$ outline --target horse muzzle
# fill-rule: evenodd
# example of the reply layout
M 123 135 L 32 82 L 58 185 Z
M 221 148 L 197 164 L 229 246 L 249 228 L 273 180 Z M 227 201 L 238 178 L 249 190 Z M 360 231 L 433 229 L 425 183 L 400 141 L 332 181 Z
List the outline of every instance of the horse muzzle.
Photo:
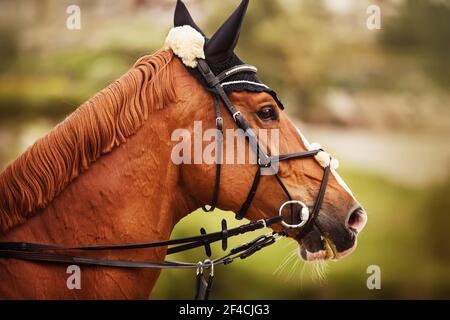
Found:
M 329 260 L 338 260 L 352 253 L 357 244 L 357 236 L 363 229 L 367 221 L 367 214 L 358 204 L 355 209 L 350 210 L 344 224 L 338 224 L 329 219 L 325 218 L 325 214 L 318 217 L 307 232 L 299 232 L 295 238 L 299 244 L 299 256 L 306 261 Z

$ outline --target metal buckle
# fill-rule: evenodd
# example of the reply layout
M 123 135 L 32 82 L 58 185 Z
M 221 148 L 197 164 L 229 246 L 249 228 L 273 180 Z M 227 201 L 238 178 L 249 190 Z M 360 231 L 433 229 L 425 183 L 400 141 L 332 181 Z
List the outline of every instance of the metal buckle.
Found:
M 265 156 L 269 159 L 269 162 L 266 164 L 265 165 L 261 164 L 261 159 L 262 158 L 258 157 L 257 162 L 259 167 L 263 168 L 267 168 L 271 167 L 272 164 L 269 157 Z
M 205 261 L 204 259 L 203 265 L 205 269 L 210 269 L 209 277 L 210 275 L 210 277 L 214 277 L 214 264 L 210 259 L 206 259 Z
M 197 264 L 197 269 L 196 273 L 197 275 L 202 274 L 203 274 L 203 263 L 204 262 L 200 261 Z
M 221 117 L 217 117 L 216 120 L 216 125 L 217 127 L 221 127 L 223 124 L 223 118 Z
M 279 233 L 274 232 L 272 235 L 274 239 L 275 243 L 276 242 L 285 237 L 286 235 L 287 234 Z
M 267 224 L 265 219 L 261 219 L 256 221 L 259 222 L 263 224 L 264 228 L 267 228 Z
M 241 115 L 241 113 L 242 112 L 238 111 L 236 112 L 232 115 L 232 116 L 235 122 L 237 122 L 236 116 L 237 117 L 239 115 Z

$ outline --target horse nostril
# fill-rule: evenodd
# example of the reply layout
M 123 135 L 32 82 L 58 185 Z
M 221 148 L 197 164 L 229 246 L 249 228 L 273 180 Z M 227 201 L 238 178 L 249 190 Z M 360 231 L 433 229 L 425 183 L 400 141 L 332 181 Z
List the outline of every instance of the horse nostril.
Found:
M 347 228 L 354 232 L 356 234 L 358 234 L 364 227 L 367 221 L 367 216 L 364 210 L 360 207 L 356 208 L 358 209 L 353 210 L 351 214 L 349 216 L 347 223 Z

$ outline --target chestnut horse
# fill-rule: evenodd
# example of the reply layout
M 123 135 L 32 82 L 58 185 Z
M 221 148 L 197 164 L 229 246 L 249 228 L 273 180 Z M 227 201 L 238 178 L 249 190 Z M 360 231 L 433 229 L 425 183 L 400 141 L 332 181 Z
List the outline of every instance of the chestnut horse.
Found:
M 63 245 L 119 244 L 156 241 L 169 239 L 174 226 L 185 216 L 211 201 L 215 177 L 215 164 L 174 164 L 170 156 L 176 142 L 171 141 L 171 133 L 179 127 L 194 131 L 194 121 L 202 121 L 204 127 L 216 128 L 212 97 L 169 49 L 142 58 L 122 77 L 79 107 L 75 112 L 32 146 L 0 173 L 0 241 L 22 241 Z M 67 277 L 66 266 L 0 258 L 0 299 L 147 299 L 159 275 L 159 269 L 121 269 L 87 266 L 82 268 L 82 289 L 69 291 L 66 284 Z M 307 260 L 338 259 L 350 253 L 355 247 L 357 234 L 363 228 L 366 216 L 348 188 L 333 169 L 317 223 L 322 227 L 313 229 L 298 241 L 302 258 Z M 278 109 L 273 97 L 266 92 L 233 92 L 229 97 L 254 129 L 279 129 L 280 154 L 308 150 L 308 142 L 285 114 Z M 308 205 L 313 204 L 323 175 L 323 169 L 316 160 L 312 159 L 285 162 L 280 165 L 279 173 L 294 199 L 301 199 Z M 244 201 L 252 182 L 255 170 L 255 164 L 226 164 L 222 168 L 221 192 L 218 205 L 221 209 L 236 212 Z M 272 217 L 285 200 L 285 195 L 272 176 L 262 176 L 259 188 L 247 216 L 251 220 Z M 102 258 L 148 261 L 164 261 L 166 252 L 165 248 L 100 253 Z M 276 107 L 277 121 L 262 121 L 257 114 L 262 107 L 269 105 Z M 224 118 L 224 129 L 234 129 L 235 125 L 230 116 Z

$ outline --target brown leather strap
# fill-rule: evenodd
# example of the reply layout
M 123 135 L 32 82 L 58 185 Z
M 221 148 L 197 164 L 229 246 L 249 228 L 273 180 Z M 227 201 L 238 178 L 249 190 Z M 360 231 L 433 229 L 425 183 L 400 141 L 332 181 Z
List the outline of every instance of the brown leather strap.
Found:
M 213 196 L 211 204 L 208 209 L 204 204 L 201 209 L 205 212 L 210 212 L 214 211 L 217 205 L 219 197 L 220 190 L 221 172 L 221 165 L 223 161 L 222 157 L 223 151 L 223 119 L 221 114 L 220 105 L 217 95 L 213 95 L 213 100 L 216 117 L 215 121 L 216 121 L 217 134 L 216 155 L 216 169 L 215 182 L 213 192 Z

